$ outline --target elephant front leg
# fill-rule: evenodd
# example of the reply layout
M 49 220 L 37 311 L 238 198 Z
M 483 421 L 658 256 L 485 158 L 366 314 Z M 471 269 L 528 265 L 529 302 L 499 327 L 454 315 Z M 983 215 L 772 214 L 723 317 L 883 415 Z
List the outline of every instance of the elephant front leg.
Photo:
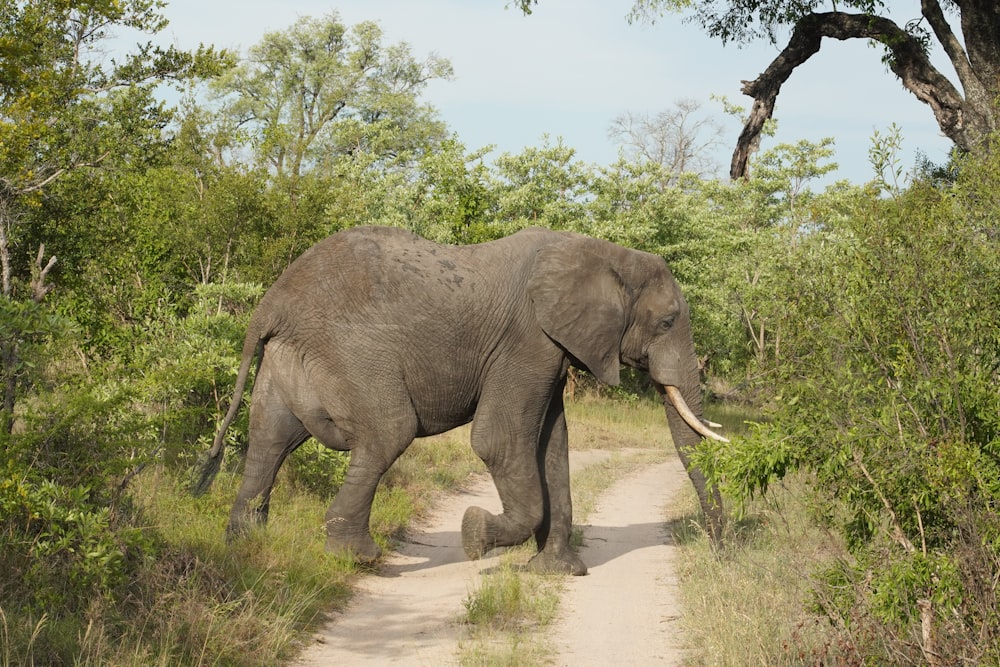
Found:
M 542 521 L 543 513 L 542 485 L 535 455 L 538 427 L 531 429 L 530 425 L 514 430 L 509 430 L 510 420 L 483 413 L 476 415 L 471 436 L 473 448 L 486 464 L 499 494 L 503 507 L 502 513 L 495 515 L 480 507 L 469 507 L 464 514 L 462 525 L 462 543 L 467 556 L 474 560 L 482 557 L 494 548 L 522 544 L 530 538 Z
M 528 563 L 528 568 L 535 572 L 580 575 L 587 575 L 587 567 L 570 546 L 572 527 L 572 506 L 568 452 L 568 436 L 561 387 L 553 397 L 541 435 L 538 457 L 542 475 L 545 513 L 541 524 L 534 534 L 540 551 Z
M 468 556 L 473 559 L 481 557 L 492 548 L 523 543 L 534 534 L 540 551 L 529 563 L 529 569 L 539 572 L 584 575 L 588 569 L 569 546 L 572 524 L 567 433 L 562 396 L 563 382 L 558 382 L 548 399 L 522 406 L 515 413 L 524 419 L 519 429 L 504 436 L 499 424 L 511 424 L 511 413 L 486 412 L 476 417 L 472 432 L 473 446 L 487 464 L 499 493 L 505 511 L 496 516 L 481 508 L 471 506 L 465 513 L 462 526 L 463 545 Z

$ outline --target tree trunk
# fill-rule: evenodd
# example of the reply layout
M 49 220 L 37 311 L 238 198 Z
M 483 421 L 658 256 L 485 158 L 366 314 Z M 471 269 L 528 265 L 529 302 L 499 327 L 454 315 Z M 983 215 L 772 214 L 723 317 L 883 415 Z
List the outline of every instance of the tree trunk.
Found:
M 19 378 L 22 365 L 20 339 L 22 335 L 21 325 L 13 309 L 6 309 L 9 320 L 2 322 L 0 329 L 0 430 L 8 434 L 12 432 L 14 423 L 14 411 Z M 7 199 L 0 197 L 0 301 L 11 302 L 15 299 L 11 261 L 9 230 L 12 224 L 11 205 Z M 52 287 L 46 281 L 50 271 L 57 261 L 53 255 L 43 266 L 45 255 L 44 243 L 39 248 L 35 261 L 31 268 L 31 279 L 29 284 L 32 302 L 41 303 Z
M 869 39 L 882 43 L 888 50 L 888 64 L 906 88 L 932 109 L 941 131 L 962 151 L 973 151 L 980 147 L 985 139 L 1000 126 L 1000 114 L 996 102 L 1000 92 L 1000 7 L 995 0 L 954 0 L 960 14 L 965 47 L 952 31 L 937 0 L 921 0 L 921 13 L 956 69 L 963 93 L 932 64 L 921 41 L 889 19 L 872 15 L 835 12 L 806 14 L 796 24 L 787 46 L 761 75 L 752 81 L 744 81 L 742 91 L 755 100 L 733 155 L 730 174 L 734 180 L 748 177 L 748 160 L 758 144 L 765 121 L 771 117 L 781 86 L 796 68 L 818 52 L 824 37 L 839 39 Z

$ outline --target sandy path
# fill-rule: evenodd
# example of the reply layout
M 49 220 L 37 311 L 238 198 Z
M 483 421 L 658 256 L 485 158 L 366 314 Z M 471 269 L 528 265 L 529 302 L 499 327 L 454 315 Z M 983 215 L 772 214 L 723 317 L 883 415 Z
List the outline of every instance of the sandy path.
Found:
M 400 544 L 398 551 L 388 556 L 377 575 L 363 578 L 349 606 L 316 634 L 315 641 L 304 650 L 296 664 L 306 666 L 389 664 L 419 667 L 455 664 L 460 628 L 457 622 L 463 611 L 463 602 L 478 580 L 481 571 L 496 564 L 497 556 L 469 562 L 461 546 L 461 520 L 466 507 L 475 504 L 495 513 L 502 508 L 491 478 L 484 474 L 462 494 L 448 497 L 436 508 L 425 524 L 410 536 L 410 541 Z
M 589 518 L 580 555 L 589 568 L 589 576 L 569 578 L 561 598 L 561 612 L 553 637 L 558 653 L 557 664 L 570 666 L 607 665 L 681 665 L 683 656 L 678 624 L 680 613 L 672 564 L 673 550 L 664 522 L 665 505 L 678 493 L 687 478 L 678 460 L 674 458 L 667 462 L 650 466 L 619 481 L 601 496 L 597 509 Z
M 561 654 L 555 659 L 559 665 L 656 664 L 681 664 L 675 636 L 677 610 L 674 604 L 669 545 L 663 529 L 662 508 L 686 477 L 676 461 L 649 467 L 614 486 L 601 500 L 585 531 L 585 546 L 581 555 L 590 568 L 589 576 L 568 578 L 560 619 L 553 634 Z M 482 476 L 463 494 L 447 497 L 420 528 L 386 560 L 377 575 L 361 578 L 357 593 L 348 608 L 321 628 L 294 664 L 302 666 L 389 664 L 411 667 L 455 665 L 461 628 L 458 623 L 467 594 L 476 588 L 482 572 L 497 564 L 498 557 L 468 562 L 461 547 L 460 525 L 464 509 L 472 503 L 497 513 L 501 505 L 489 476 Z M 608 452 L 572 452 L 571 465 L 575 469 L 608 457 Z

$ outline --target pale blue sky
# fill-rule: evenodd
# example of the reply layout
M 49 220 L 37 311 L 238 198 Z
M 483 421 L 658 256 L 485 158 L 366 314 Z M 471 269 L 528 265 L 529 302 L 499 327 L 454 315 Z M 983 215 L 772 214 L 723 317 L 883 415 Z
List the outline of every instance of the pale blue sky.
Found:
M 531 17 L 506 7 L 506 0 L 280 0 L 168 0 L 164 13 L 171 22 L 163 36 L 179 48 L 194 48 L 201 42 L 244 52 L 267 32 L 289 28 L 300 16 L 322 16 L 333 10 L 349 25 L 370 19 L 381 23 L 387 43 L 406 41 L 419 59 L 433 52 L 452 61 L 456 78 L 431 84 L 424 95 L 469 150 L 495 143 L 498 152 L 520 152 L 524 147 L 540 145 L 543 135 L 562 139 L 583 161 L 606 164 L 616 160 L 617 146 L 606 135 L 612 119 L 627 111 L 652 113 L 671 108 L 677 99 L 692 98 L 725 125 L 724 146 L 717 159 L 722 174 L 727 173 L 730 154 L 740 129 L 709 96 L 720 95 L 748 108 L 751 100 L 740 93 L 741 80 L 754 79 L 781 49 L 763 42 L 740 48 L 707 38 L 698 27 L 669 14 L 654 25 L 627 23 L 631 0 L 542 0 Z M 911 168 L 917 149 L 936 162 L 945 161 L 951 143 L 941 136 L 929 108 L 916 100 L 880 62 L 881 52 L 859 41 L 826 41 L 820 53 L 795 71 L 780 93 L 774 115 L 779 119 L 779 133 L 763 145 L 835 137 L 839 170 L 834 176 L 860 182 L 872 177 L 867 153 L 874 130 L 884 132 L 894 121 L 903 131 L 905 168 Z M 900 23 L 912 17 L 895 16 Z

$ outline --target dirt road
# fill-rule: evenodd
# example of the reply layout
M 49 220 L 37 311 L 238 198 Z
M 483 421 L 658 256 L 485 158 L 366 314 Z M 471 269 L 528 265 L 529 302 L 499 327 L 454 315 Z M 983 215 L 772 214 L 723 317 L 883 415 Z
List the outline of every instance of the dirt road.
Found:
M 601 496 L 596 510 L 588 519 L 581 556 L 591 570 L 586 577 L 568 577 L 560 605 L 560 618 L 549 631 L 558 653 L 552 658 L 556 665 L 680 665 L 683 657 L 672 563 L 673 549 L 663 523 L 663 509 L 687 481 L 683 470 L 675 458 L 665 463 L 651 465 L 619 481 Z M 469 562 L 461 548 L 460 523 L 465 507 L 474 503 L 495 512 L 501 507 L 491 480 L 484 476 L 465 493 L 447 498 L 375 576 L 365 577 L 350 606 L 321 629 L 294 664 L 303 666 L 388 664 L 414 666 L 456 665 L 464 600 L 476 588 L 481 573 L 498 563 L 498 557 Z M 572 452 L 572 467 L 587 465 L 607 456 L 607 452 Z

